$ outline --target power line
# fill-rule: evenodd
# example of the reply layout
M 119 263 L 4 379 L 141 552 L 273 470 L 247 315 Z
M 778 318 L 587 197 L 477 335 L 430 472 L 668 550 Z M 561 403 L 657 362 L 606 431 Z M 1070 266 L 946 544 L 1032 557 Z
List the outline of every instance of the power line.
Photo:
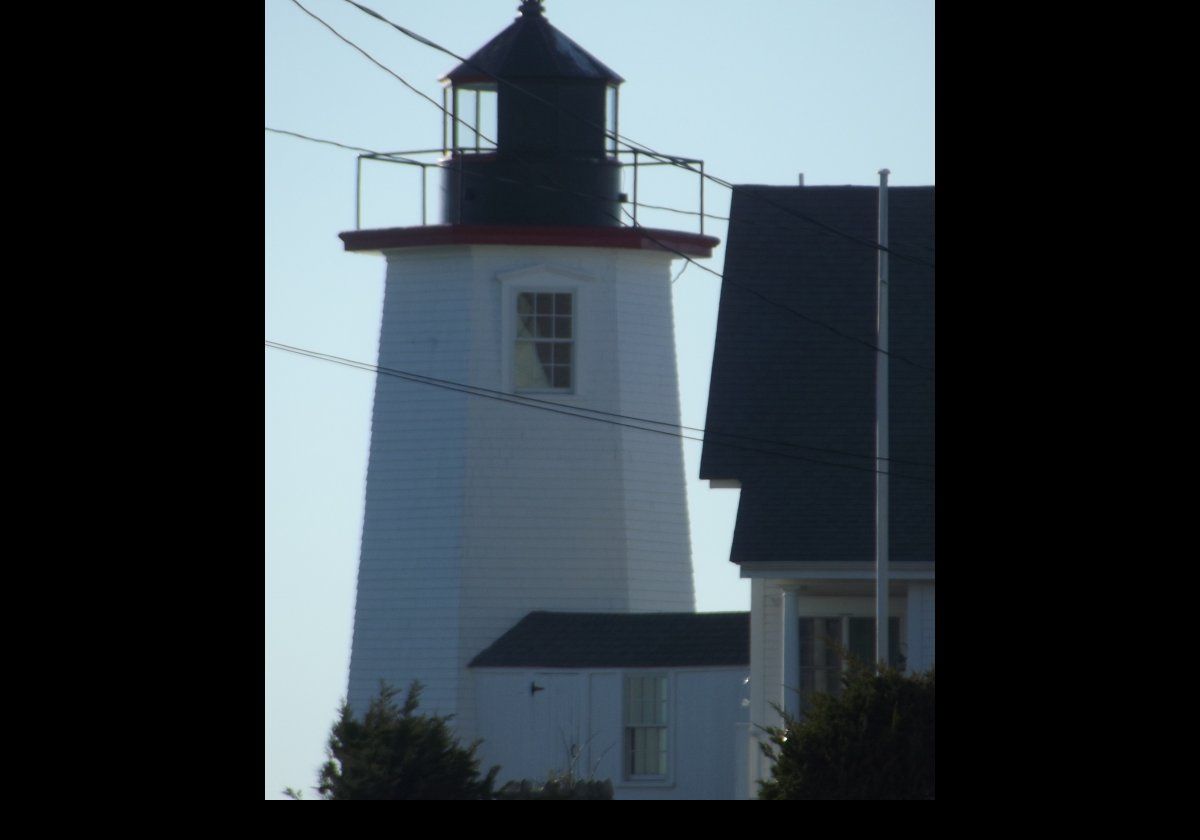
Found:
M 658 246 L 717 278 L 758 298 L 764 302 L 829 331 L 838 336 L 862 345 L 867 348 L 884 354 L 924 371 L 932 373 L 934 369 L 911 360 L 892 351 L 886 351 L 867 340 L 844 332 L 829 324 L 807 315 L 762 293 L 750 286 L 727 278 L 724 274 L 698 262 L 690 256 L 658 239 L 636 220 L 628 210 L 622 206 L 621 210 L 633 223 L 627 226 L 640 230 L 644 237 Z M 503 182 L 523 185 L 545 190 L 572 194 L 582 197 L 609 201 L 607 197 L 596 196 L 557 187 L 516 180 L 494 175 L 483 174 L 479 176 Z M 310 141 L 386 157 L 386 153 L 378 152 L 332 141 L 315 138 L 289 131 L 267 128 L 266 130 Z M 436 107 L 445 112 L 444 107 L 435 102 Z M 620 218 L 607 214 L 619 222 Z
M 709 173 L 692 169 L 688 163 L 672 156 L 661 153 L 644 144 L 620 134 L 541 97 L 518 84 L 493 74 L 466 58 L 417 33 L 390 20 L 379 13 L 353 0 L 346 0 L 350 5 L 392 27 L 421 44 L 439 51 L 481 72 L 499 84 L 503 84 L 535 101 L 562 112 L 592 127 L 601 129 L 605 135 L 625 144 L 629 149 L 638 151 L 675 166 L 683 168 L 732 191 L 735 187 L 732 183 Z M 864 246 L 925 267 L 934 268 L 933 264 L 892 250 L 875 241 L 862 239 L 763 196 L 755 196 L 760 200 L 786 213 L 832 233 Z
M 517 395 L 506 392 L 404 371 L 396 372 L 452 387 L 465 388 L 505 398 L 516 398 L 522 401 L 577 411 L 582 411 L 640 423 L 645 423 L 704 434 L 761 443 L 776 446 L 790 447 L 843 456 L 871 460 L 883 460 L 920 467 L 933 468 L 933 464 L 897 458 L 879 458 L 874 454 L 864 454 L 733 433 L 709 431 L 704 428 L 606 411 L 599 409 L 574 406 L 526 395 Z M 267 341 L 271 345 L 317 354 L 319 351 L 309 351 L 280 343 Z M 364 365 L 369 363 L 355 362 Z M 323 356 L 331 354 L 318 354 Z
M 679 250 L 665 244 L 651 234 L 633 218 L 629 211 L 622 207 L 621 211 L 632 218 L 633 227 L 641 231 L 643 236 L 661 248 L 672 253 L 729 284 L 746 292 L 769 304 L 853 342 L 932 374 L 934 369 L 879 347 L 870 341 L 846 333 L 831 325 L 800 312 L 763 294 L 757 290 L 745 284 L 726 279 L 723 274 L 701 264 Z M 407 88 L 417 93 L 445 115 L 457 119 L 445 106 L 419 91 L 410 83 L 394 71 L 384 65 L 360 47 L 339 33 L 319 17 L 307 9 L 296 0 L 292 2 L 331 31 L 339 38 L 367 57 L 371 62 L 402 82 Z M 444 52 L 462 62 L 467 63 L 486 73 L 483 69 L 452 52 L 388 20 L 377 13 L 350 0 L 346 0 L 357 8 L 387 23 L 405 34 Z M 562 110 L 559 106 L 541 99 L 512 83 L 493 76 L 500 83 L 509 85 L 543 102 L 549 106 Z M 479 137 L 494 145 L 498 145 L 496 141 L 476 131 Z M 678 162 L 678 159 L 648 150 L 658 157 Z M 821 223 L 821 227 L 844 236 L 833 227 Z M 605 213 L 620 224 L 622 220 L 617 216 Z M 518 158 L 517 162 L 528 170 L 529 166 Z M 531 180 L 528 185 L 539 186 Z M 725 185 L 732 189 L 732 185 L 725 181 Z M 558 185 L 565 192 L 573 192 Z M 688 166 L 684 166 L 690 171 L 696 172 Z M 457 121 L 468 126 L 462 119 Z M 775 205 L 786 210 L 782 205 Z
M 726 283 L 758 298 L 768 304 L 776 307 L 808 322 L 821 327 L 841 337 L 930 373 L 934 372 L 933 368 L 927 367 L 895 353 L 881 348 L 871 342 L 844 332 L 829 324 L 814 318 L 763 294 L 751 286 L 729 279 L 722 273 L 701 264 L 682 252 L 661 242 L 635 221 L 633 227 L 639 229 L 645 237 L 662 248 L 672 252 L 703 270 L 719 278 Z M 628 216 L 628 211 L 622 209 Z
M 568 111 L 555 103 L 550 103 L 516 84 L 491 74 L 471 61 L 389 20 L 378 13 L 352 0 L 345 1 L 364 12 L 386 23 L 411 38 L 440 51 L 488 75 L 499 83 L 504 84 L 540 102 L 598 128 L 619 139 L 632 149 L 635 145 L 647 153 L 685 168 L 691 172 L 697 172 L 688 165 L 636 142 L 607 131 L 607 129 Z M 668 246 L 646 232 L 634 219 L 633 227 L 640 229 L 649 240 L 713 275 L 772 305 L 856 343 L 930 373 L 934 372 L 933 368 L 881 348 L 871 342 L 844 332 L 824 322 L 806 315 L 765 295 L 749 286 L 735 281 L 726 280 L 723 274 L 700 264 L 684 253 Z M 789 214 L 806 220 L 829 232 L 888 253 L 893 253 L 877 243 L 872 243 L 842 232 L 831 226 L 813 219 L 754 193 L 749 194 Z M 455 118 L 444 106 L 427 96 L 422 96 L 445 114 Z M 732 191 L 734 185 L 724 180 L 699 173 Z M 932 264 L 906 258 L 921 265 L 933 268 Z M 497 146 L 496 141 L 479 133 L 480 137 Z M 391 75 L 401 78 L 393 71 L 385 68 Z M 382 67 L 381 63 L 372 58 L 372 62 Z M 405 81 L 405 85 L 412 90 L 412 85 Z M 355 45 L 356 49 L 366 54 L 363 50 Z M 628 210 L 620 209 L 628 215 Z M 620 218 L 612 217 L 620 223 Z M 298 5 L 298 0 L 291 0 Z
M 373 155 L 385 155 L 390 159 L 421 165 L 418 161 L 378 152 L 366 148 L 346 144 L 336 141 L 314 137 L 296 132 L 264 126 L 266 131 L 282 135 L 289 136 L 311 142 L 328 145 L 347 150 Z
M 400 153 L 382 152 L 367 148 L 316 137 L 288 130 L 278 129 L 267 126 L 266 131 L 312 142 L 331 146 L 368 155 L 375 159 L 398 161 L 420 166 L 435 166 L 401 156 Z M 635 207 L 668 212 L 753 227 L 768 227 L 788 233 L 789 228 L 778 224 L 764 225 L 760 222 L 756 222 L 692 210 L 634 201 L 629 203 Z M 558 188 L 506 178 L 488 173 L 479 172 L 472 175 L 476 177 L 516 184 L 557 192 L 566 192 L 573 195 L 605 202 L 610 201 L 611 197 Z M 915 245 L 926 250 L 933 250 L 927 246 Z M 819 231 L 827 235 L 827 231 Z
M 368 363 L 272 341 L 264 340 L 267 347 L 291 353 L 450 391 L 558 414 L 704 443 L 707 438 L 685 435 L 672 429 L 687 429 L 708 434 L 703 430 L 660 421 L 647 420 L 605 411 L 522 396 Z M 930 479 L 888 471 L 881 471 L 855 465 L 822 461 L 796 454 L 756 448 L 720 440 L 712 440 L 707 442 L 730 448 L 797 460 L 818 465 L 881 474 L 923 482 L 932 483 Z M 714 432 L 718 436 L 757 440 L 773 445 L 817 449 L 800 445 Z M 653 428 L 635 423 L 648 423 L 669 428 Z M 841 453 L 851 457 L 874 457 Z M 818 450 L 828 452 L 835 450 Z
M 683 252 L 661 241 L 637 221 L 628 210 L 622 207 L 621 211 L 633 222 L 629 226 L 639 230 L 644 237 L 656 245 L 728 284 L 792 315 L 827 330 L 836 335 L 859 344 L 871 350 L 882 353 L 926 372 L 933 373 L 934 369 L 911 360 L 892 351 L 886 351 L 867 340 L 850 334 L 767 296 L 750 286 L 728 278 L 722 273 L 702 264 Z M 523 182 L 494 175 L 489 177 L 502 182 L 515 183 L 540 189 L 577 195 L 587 198 L 595 197 L 562 188 Z M 355 148 L 331 141 L 324 141 L 295 133 L 272 129 L 267 129 L 299 138 L 347 148 Z M 618 217 L 606 214 L 620 222 Z
M 319 22 L 337 37 L 360 53 L 378 67 L 399 81 L 407 88 L 438 108 L 442 113 L 458 123 L 472 130 L 478 137 L 494 146 L 498 145 L 496 140 L 485 135 L 475 126 L 458 117 L 443 105 L 417 88 L 402 76 L 376 59 L 372 55 L 336 30 L 328 23 L 305 7 L 297 0 L 291 1 L 308 15 Z M 610 201 L 610 197 L 586 194 L 560 187 L 559 191 L 595 200 Z M 537 184 L 532 181 L 526 182 L 515 181 L 498 176 L 489 176 L 496 180 L 553 190 L 555 188 Z M 389 154 L 361 149 L 357 149 L 378 156 L 393 160 L 406 160 Z M 382 20 L 386 20 L 372 10 L 359 6 L 363 11 Z M 667 210 L 679 213 L 691 212 L 665 207 L 655 207 L 654 209 Z M 525 168 L 530 169 L 523 161 L 518 160 Z M 286 132 L 298 137 L 304 136 L 291 132 Z M 340 145 L 329 141 L 316 141 Z M 405 161 L 413 163 L 420 163 L 415 161 Z M 405 34 L 413 35 L 405 30 Z
M 402 77 L 378 61 L 363 49 L 340 33 L 324 20 L 309 10 L 296 0 L 291 0 L 294 4 L 311 17 L 319 22 L 337 37 L 359 52 L 377 66 L 394 77 L 413 92 L 437 106 L 441 107 L 437 102 L 414 86 Z
M 368 155 L 373 159 L 396 161 L 419 166 L 435 166 L 391 152 L 382 152 L 367 148 L 316 137 L 288 130 L 278 129 L 267 126 L 266 131 L 312 142 L 331 146 Z M 751 227 L 776 229 L 785 232 L 790 232 L 790 228 L 774 223 L 767 225 L 757 222 L 709 213 L 702 213 L 698 211 L 634 201 L 628 203 L 638 208 L 657 210 Z M 521 185 L 554 192 L 562 192 L 580 197 L 606 202 L 610 201 L 611 197 L 560 188 L 507 178 L 489 173 L 475 172 L 474 177 Z M 928 246 L 915 245 L 926 250 L 933 251 Z M 822 234 L 831 235 L 826 231 L 817 231 Z
M 424 167 L 439 165 L 424 162 L 401 156 L 401 153 L 383 152 L 308 135 L 288 130 L 278 129 L 266 126 L 266 131 L 316 143 L 323 144 L 361 153 L 372 159 L 402 162 Z M 518 180 L 484 172 L 472 173 L 472 177 L 525 186 L 547 191 L 563 193 L 598 201 L 611 202 L 611 196 L 605 196 L 525 181 Z M 731 221 L 729 217 L 640 202 L 627 202 L 636 207 L 670 212 L 728 222 Z M 753 224 L 746 222 L 736 221 L 741 224 Z M 439 109 L 446 111 L 442 106 L 438 105 Z

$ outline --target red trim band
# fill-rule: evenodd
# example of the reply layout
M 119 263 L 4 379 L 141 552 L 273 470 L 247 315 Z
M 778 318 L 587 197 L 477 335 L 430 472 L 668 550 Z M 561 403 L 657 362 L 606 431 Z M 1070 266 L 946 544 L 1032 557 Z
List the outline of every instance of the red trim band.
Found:
M 472 225 L 430 225 L 426 226 L 351 231 L 339 233 L 347 252 L 378 252 L 400 248 L 457 245 L 503 245 L 520 246 L 539 245 L 569 247 L 594 247 L 677 251 L 688 256 L 709 257 L 720 239 L 706 235 L 661 229 L 622 227 L 571 227 Z

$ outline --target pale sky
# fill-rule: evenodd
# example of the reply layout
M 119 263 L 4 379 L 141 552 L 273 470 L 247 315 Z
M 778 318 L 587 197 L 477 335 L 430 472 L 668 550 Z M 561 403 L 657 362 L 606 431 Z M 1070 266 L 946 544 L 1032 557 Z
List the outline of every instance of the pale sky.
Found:
M 706 171 L 734 183 L 793 185 L 803 172 L 806 184 L 878 184 L 877 170 L 888 167 L 892 186 L 934 184 L 934 3 L 930 0 L 608 0 L 546 0 L 547 20 L 625 78 L 620 99 L 620 133 L 660 152 L 705 160 Z M 280 799 L 283 787 L 311 788 L 324 757 L 324 742 L 346 689 L 374 378 L 372 374 L 266 348 L 266 605 L 266 799 Z M 345 253 L 337 233 L 355 228 L 355 153 L 267 132 L 265 136 L 265 339 L 374 364 L 385 276 L 382 257 Z M 343 42 L 289 0 L 265 0 L 265 126 L 381 151 L 432 149 L 441 143 L 441 113 Z M 750 588 L 727 558 L 739 493 L 698 481 L 700 443 L 683 441 L 698 611 L 748 610 Z M 690 265 L 673 288 L 683 425 L 703 428 L 721 280 Z M 517 18 L 520 0 L 363 0 L 379 13 L 465 57 Z M 438 78 L 458 63 L 340 0 L 300 0 L 307 8 L 430 97 L 442 101 Z M 363 167 L 363 228 L 420 225 L 419 177 L 407 168 L 374 163 Z M 699 191 L 694 176 L 673 170 L 640 183 L 641 201 L 695 210 Z M 695 231 L 695 217 L 639 212 L 642 225 Z M 728 215 L 729 191 L 710 183 L 705 188 L 706 212 Z M 706 221 L 705 232 L 726 239 L 724 224 Z M 723 245 L 705 265 L 721 271 Z

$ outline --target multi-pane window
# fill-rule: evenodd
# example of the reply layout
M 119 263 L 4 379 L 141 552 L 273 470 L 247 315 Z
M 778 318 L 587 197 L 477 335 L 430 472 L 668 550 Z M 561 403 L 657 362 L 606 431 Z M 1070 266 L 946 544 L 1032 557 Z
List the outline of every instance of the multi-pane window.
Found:
M 667 677 L 663 675 L 639 675 L 625 677 L 625 776 L 629 779 L 652 778 L 665 778 L 667 774 Z
M 800 665 L 799 669 L 801 709 L 806 710 L 809 706 L 812 694 L 819 692 L 839 695 L 841 686 L 842 658 L 840 654 L 842 639 L 842 618 L 801 618 L 799 636 L 800 652 Z
M 834 618 L 799 618 L 799 655 L 800 707 L 803 712 L 810 707 L 812 694 L 819 692 L 839 696 L 842 688 L 841 677 L 845 665 L 843 651 L 859 661 L 869 663 L 875 661 L 875 619 L 863 617 L 838 617 Z M 889 617 L 889 665 L 902 668 L 900 617 Z
M 520 292 L 517 296 L 517 324 L 515 344 L 515 373 L 514 382 L 516 390 L 553 390 L 570 391 L 573 386 L 573 352 L 574 348 L 573 297 L 572 293 L 546 292 Z

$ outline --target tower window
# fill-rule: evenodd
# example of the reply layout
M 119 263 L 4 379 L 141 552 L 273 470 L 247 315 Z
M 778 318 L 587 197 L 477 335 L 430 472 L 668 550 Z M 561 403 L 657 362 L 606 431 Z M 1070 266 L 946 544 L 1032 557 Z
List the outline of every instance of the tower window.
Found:
M 573 297 L 571 293 L 549 292 L 519 292 L 517 296 L 517 323 L 514 353 L 515 365 L 514 385 L 517 390 L 538 390 L 570 391 L 573 387 L 574 338 L 573 311 Z
M 452 111 L 447 117 L 447 132 L 450 139 L 450 147 L 455 153 L 491 151 L 496 148 L 498 116 L 497 111 L 497 92 L 495 84 L 472 84 L 453 88 Z
M 606 150 L 611 155 L 617 155 L 619 150 L 618 135 L 619 124 L 618 119 L 618 89 L 616 85 L 608 85 L 606 92 Z

